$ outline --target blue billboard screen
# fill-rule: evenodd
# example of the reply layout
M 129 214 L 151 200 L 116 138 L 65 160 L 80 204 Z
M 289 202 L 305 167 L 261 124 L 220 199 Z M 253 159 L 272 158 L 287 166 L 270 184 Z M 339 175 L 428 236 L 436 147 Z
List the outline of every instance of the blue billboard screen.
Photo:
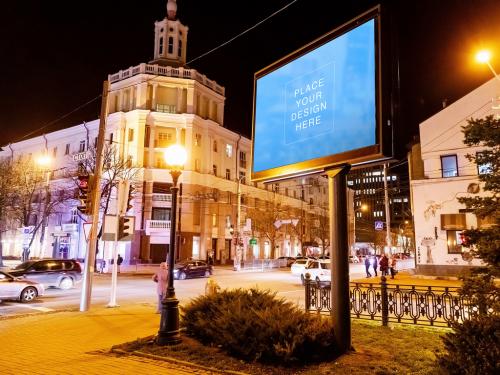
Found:
M 262 76 L 256 78 L 255 87 L 255 96 L 253 142 L 253 174 L 308 161 L 314 166 L 314 160 L 363 148 L 377 143 L 375 27 L 375 20 L 371 19 L 358 26 Z

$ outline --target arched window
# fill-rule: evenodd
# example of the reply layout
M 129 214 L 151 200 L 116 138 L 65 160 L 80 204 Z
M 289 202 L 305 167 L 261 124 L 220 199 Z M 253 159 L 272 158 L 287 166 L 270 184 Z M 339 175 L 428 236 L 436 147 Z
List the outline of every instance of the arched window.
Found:
M 182 53 L 182 42 L 180 39 L 178 42 L 178 56 L 181 57 Z
M 173 53 L 173 37 L 169 37 L 168 40 L 168 53 L 171 54 Z
M 162 55 L 163 53 L 163 38 L 162 36 L 159 40 L 159 54 Z

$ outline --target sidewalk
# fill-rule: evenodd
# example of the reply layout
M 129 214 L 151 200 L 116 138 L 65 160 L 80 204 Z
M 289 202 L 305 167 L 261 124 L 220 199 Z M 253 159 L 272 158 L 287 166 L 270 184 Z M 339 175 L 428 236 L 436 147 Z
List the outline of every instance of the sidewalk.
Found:
M 453 287 L 460 287 L 463 283 L 459 280 L 447 279 L 445 280 L 437 278 L 427 277 L 423 277 L 420 275 L 414 275 L 409 272 L 401 271 L 396 274 L 395 279 L 391 279 L 388 275 L 386 279 L 387 284 L 400 285 L 430 286 Z M 381 282 L 381 273 L 379 272 L 377 277 L 373 276 L 368 278 L 364 277 L 351 280 L 351 282 L 364 283 L 372 283 L 377 284 Z
M 154 308 L 140 304 L 132 304 L 115 308 L 108 308 L 101 306 L 92 306 L 88 312 L 71 311 L 24 316 L 14 318 L 0 319 L 0 329 L 2 341 L 2 353 L 0 359 L 0 373 L 5 375 L 98 374 L 123 374 L 152 375 L 156 374 L 179 375 L 197 374 L 204 375 L 219 373 L 177 364 L 133 356 L 118 356 L 108 352 L 112 346 L 156 334 L 159 328 L 160 315 L 154 313 Z

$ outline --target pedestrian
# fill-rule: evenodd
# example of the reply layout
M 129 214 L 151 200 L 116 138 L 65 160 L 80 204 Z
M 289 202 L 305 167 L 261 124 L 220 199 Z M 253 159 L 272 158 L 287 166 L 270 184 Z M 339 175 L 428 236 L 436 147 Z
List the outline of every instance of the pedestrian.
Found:
M 379 263 L 380 265 L 380 269 L 382 276 L 386 276 L 388 275 L 389 261 L 385 253 L 384 253 L 381 258 Z
M 120 254 L 118 254 L 117 261 L 117 272 L 120 273 L 120 267 L 123 261 L 123 259 Z
M 373 268 L 375 277 L 379 276 L 378 275 L 377 271 L 378 263 L 378 259 L 376 255 L 374 255 L 371 257 L 371 261 Z
M 168 274 L 168 266 L 166 262 L 162 262 L 160 265 L 159 270 L 153 275 L 152 280 L 157 283 L 156 287 L 158 298 L 158 302 L 157 309 L 156 313 L 161 313 L 162 309 L 162 302 L 166 295 L 168 280 L 169 275 Z
M 366 276 L 367 278 L 371 277 L 371 273 L 369 271 L 370 266 L 371 266 L 370 258 L 371 257 L 367 256 L 365 258 L 364 265 L 365 263 Z
M 397 273 L 396 266 L 397 261 L 395 256 L 393 255 L 392 255 L 389 261 L 389 266 L 391 277 L 391 279 L 394 279 L 395 274 Z

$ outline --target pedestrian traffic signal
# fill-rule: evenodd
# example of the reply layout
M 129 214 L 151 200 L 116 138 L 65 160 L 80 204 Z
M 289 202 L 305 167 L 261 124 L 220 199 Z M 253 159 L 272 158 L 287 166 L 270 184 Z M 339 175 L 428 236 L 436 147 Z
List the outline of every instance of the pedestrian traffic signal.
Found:
M 85 215 L 92 215 L 92 190 L 93 175 L 82 175 L 78 177 L 78 181 L 77 181 L 79 192 L 78 201 L 79 199 L 79 204 L 77 207 L 78 211 Z
M 132 216 L 120 216 L 118 222 L 118 231 L 117 240 L 127 241 L 132 239 L 134 231 L 134 217 Z

